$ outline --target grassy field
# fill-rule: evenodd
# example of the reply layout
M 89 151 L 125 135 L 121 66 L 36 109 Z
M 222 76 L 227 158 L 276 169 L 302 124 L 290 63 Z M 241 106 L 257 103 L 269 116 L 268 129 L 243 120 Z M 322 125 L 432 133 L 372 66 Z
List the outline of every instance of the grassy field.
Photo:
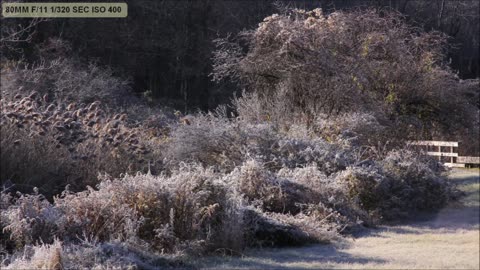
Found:
M 480 269 L 480 251 L 479 214 L 480 198 L 479 169 L 455 169 L 450 174 L 450 179 L 458 184 L 459 188 L 467 194 L 460 202 L 453 204 L 434 214 L 424 215 L 418 217 L 401 225 L 393 226 L 383 226 L 376 229 L 368 230 L 354 239 L 348 239 L 343 242 L 332 245 L 319 245 L 297 248 L 250 250 L 240 257 L 231 258 L 213 257 L 192 263 L 198 267 L 223 269 L 227 268 L 246 269 L 256 268 L 267 269 L 314 269 L 318 268 L 357 269 Z

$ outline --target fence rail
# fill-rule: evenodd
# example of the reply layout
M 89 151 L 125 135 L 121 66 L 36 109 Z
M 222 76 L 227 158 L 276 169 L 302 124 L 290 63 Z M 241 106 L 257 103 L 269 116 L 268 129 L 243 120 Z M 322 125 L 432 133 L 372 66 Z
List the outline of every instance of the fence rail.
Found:
M 445 146 L 454 147 L 458 147 L 458 142 L 448 141 L 411 141 L 410 144 L 414 145 L 433 146 Z
M 476 164 L 480 164 L 480 157 L 464 156 L 460 156 L 457 158 L 457 162 L 460 163 Z
M 422 147 L 423 145 L 425 148 L 426 155 L 438 157 L 439 161 L 443 162 L 445 166 L 452 167 L 464 167 L 467 165 L 480 164 L 480 157 L 463 156 L 459 156 L 458 153 L 453 149 L 459 147 L 459 143 L 451 141 L 413 141 L 409 142 L 409 144 Z M 438 149 L 431 149 L 436 148 Z M 448 159 L 448 161 L 445 160 Z

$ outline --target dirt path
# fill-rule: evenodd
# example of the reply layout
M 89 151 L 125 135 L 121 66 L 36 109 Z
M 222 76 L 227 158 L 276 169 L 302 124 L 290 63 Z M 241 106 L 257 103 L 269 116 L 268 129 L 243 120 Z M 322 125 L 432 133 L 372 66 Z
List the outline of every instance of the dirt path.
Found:
M 391 226 L 384 226 L 377 229 L 367 231 L 364 235 L 337 246 L 327 245 L 316 245 L 299 248 L 252 250 L 248 252 L 241 258 L 211 258 L 198 262 L 197 266 L 209 268 L 264 269 L 316 269 L 320 268 L 363 269 L 480 269 L 480 233 L 479 170 L 456 169 L 451 173 L 450 178 L 458 183 L 460 188 L 466 192 L 467 196 L 459 203 L 450 206 L 437 213 L 412 222 L 407 225 Z

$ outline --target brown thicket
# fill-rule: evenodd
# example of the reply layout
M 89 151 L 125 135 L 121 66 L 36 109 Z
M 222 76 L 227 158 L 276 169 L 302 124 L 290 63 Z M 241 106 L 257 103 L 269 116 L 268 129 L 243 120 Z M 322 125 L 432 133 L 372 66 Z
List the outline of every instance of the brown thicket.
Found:
M 426 33 L 407 25 L 399 14 L 371 10 L 323 14 L 320 10 L 306 11 L 295 9 L 267 18 L 255 29 L 232 39 L 218 40 L 214 70 L 216 79 L 229 78 L 222 87 L 237 84 L 247 89 L 242 96 L 234 99 L 232 107 L 221 106 L 214 112 L 188 115 L 155 105 L 151 95 L 158 86 L 155 79 L 148 81 L 152 91 L 142 97 L 134 97 L 128 82 L 107 67 L 83 61 L 68 43 L 54 38 L 37 47 L 35 64 L 11 60 L 2 62 L 2 81 L 0 150 L 2 187 L 0 205 L 2 269 L 37 268 L 158 268 L 182 265 L 183 257 L 210 254 L 236 254 L 249 247 L 285 246 L 341 241 L 342 237 L 364 227 L 396 221 L 422 211 L 436 211 L 460 195 L 445 178 L 443 166 L 435 160 L 392 141 L 425 135 L 434 136 L 463 125 L 474 135 L 479 119 L 468 121 L 467 113 L 475 112 L 476 102 L 461 102 L 463 94 L 476 96 L 477 80 L 460 81 L 442 61 L 444 37 L 437 33 Z M 200 66 L 206 74 L 208 62 L 199 62 L 205 55 L 186 61 L 197 49 L 186 46 L 201 37 L 188 35 L 190 29 L 180 22 L 178 26 L 186 38 L 173 41 L 188 48 L 171 55 L 178 61 L 165 76 L 178 76 L 168 86 L 178 86 L 185 103 L 192 83 L 204 80 L 190 78 Z M 142 59 L 149 59 L 150 53 L 169 54 L 160 49 L 170 45 L 153 38 L 154 44 L 145 44 Z M 208 7 L 188 2 L 162 1 L 150 5 L 194 8 L 208 13 Z M 185 8 L 182 19 L 189 20 L 193 15 Z M 158 14 L 170 18 L 179 12 L 176 8 L 172 14 Z
M 371 113 L 384 124 L 396 130 L 395 135 L 404 138 L 429 138 L 473 126 L 479 121 L 475 116 L 479 109 L 467 102 L 465 85 L 443 61 L 447 37 L 438 32 L 424 32 L 408 25 L 399 13 L 368 10 L 324 14 L 320 8 L 309 12 L 302 10 L 291 10 L 284 14 L 275 14 L 265 19 L 256 30 L 242 32 L 236 38 L 216 39 L 218 47 L 214 57 L 214 79 L 220 81 L 225 78 L 232 79 L 255 94 L 260 103 L 256 110 L 265 110 L 257 115 L 268 120 L 273 116 L 288 123 L 301 119 L 310 126 L 314 125 L 316 118 L 323 114 L 327 116 L 364 112 Z M 247 43 L 248 50 L 245 54 L 241 43 Z M 270 115 L 271 107 L 276 114 Z

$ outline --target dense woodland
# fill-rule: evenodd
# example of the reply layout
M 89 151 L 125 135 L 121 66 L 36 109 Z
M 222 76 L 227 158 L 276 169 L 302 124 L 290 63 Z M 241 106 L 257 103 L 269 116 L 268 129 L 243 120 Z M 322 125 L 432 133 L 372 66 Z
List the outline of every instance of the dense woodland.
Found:
M 235 256 L 252 247 L 258 248 L 337 243 L 370 227 L 399 222 L 423 212 L 435 212 L 464 196 L 446 177 L 447 167 L 408 141 L 434 139 L 457 140 L 469 147 L 459 150 L 464 156 L 480 153 L 478 141 L 480 122 L 478 47 L 478 1 L 205 1 L 130 1 L 128 19 L 2 20 L 1 58 L 0 141 L 0 256 L 2 269 L 154 269 L 170 267 L 196 268 L 191 259 L 212 255 Z
M 463 79 L 479 77 L 479 5 L 478 1 L 437 0 L 427 1 L 400 0 L 396 1 L 386 0 L 366 1 L 362 0 L 272 1 L 219 1 L 209 0 L 187 1 L 160 1 L 138 0 L 128 1 L 129 13 L 128 19 L 93 19 L 89 20 L 77 19 L 53 20 L 40 23 L 31 44 L 16 44 L 16 48 L 23 47 L 29 61 L 39 57 L 33 48 L 53 37 L 59 37 L 70 43 L 76 53 L 85 61 L 97 61 L 114 69 L 116 74 L 130 78 L 132 88 L 138 93 L 145 93 L 156 99 L 165 99 L 182 111 L 189 111 L 212 109 L 218 105 L 229 101 L 232 94 L 242 90 L 228 83 L 218 84 L 212 83 L 212 54 L 215 49 L 214 39 L 255 27 L 266 17 L 278 11 L 279 6 L 287 6 L 308 9 L 319 7 L 327 14 L 336 10 L 344 10 L 371 7 L 393 9 L 403 14 L 408 22 L 426 31 L 437 30 L 448 35 L 448 53 L 446 59 Z M 6 27 L 17 22 L 4 21 Z M 4 51 L 4 57 L 16 52 Z

